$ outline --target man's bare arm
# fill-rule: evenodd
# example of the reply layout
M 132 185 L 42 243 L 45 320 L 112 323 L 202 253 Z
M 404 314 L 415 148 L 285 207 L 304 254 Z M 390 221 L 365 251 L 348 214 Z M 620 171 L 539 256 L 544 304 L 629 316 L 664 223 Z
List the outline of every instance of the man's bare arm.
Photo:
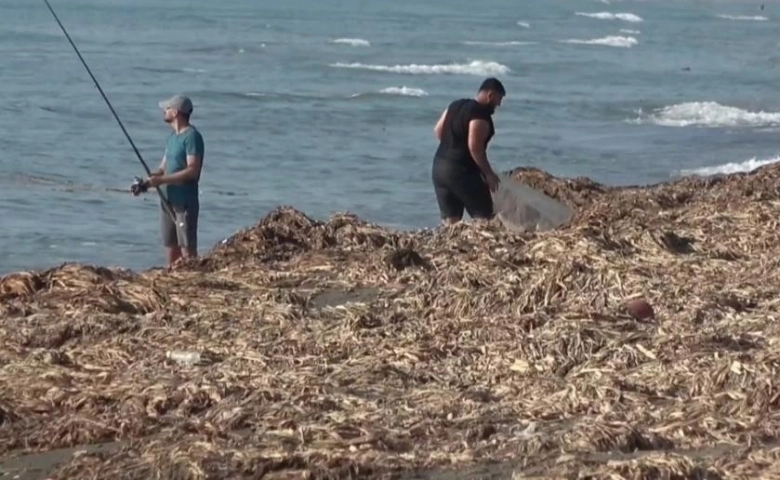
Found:
M 434 128 L 434 132 L 437 139 L 441 140 L 442 133 L 444 122 L 447 114 L 447 110 L 446 108 L 439 118 Z
M 158 184 L 174 184 L 196 179 L 199 177 L 202 166 L 202 157 L 195 155 L 187 155 L 187 166 L 183 169 L 170 175 L 160 175 L 157 179 Z
M 151 176 L 159 176 L 163 175 L 165 171 L 166 161 L 166 156 L 164 155 L 162 159 L 161 163 L 157 170 L 153 171 L 152 170 Z
M 489 134 L 489 125 L 487 121 L 479 119 L 474 119 L 469 122 L 468 145 L 469 151 L 480 169 L 485 176 L 494 175 L 492 168 L 487 158 L 486 151 L 486 140 Z

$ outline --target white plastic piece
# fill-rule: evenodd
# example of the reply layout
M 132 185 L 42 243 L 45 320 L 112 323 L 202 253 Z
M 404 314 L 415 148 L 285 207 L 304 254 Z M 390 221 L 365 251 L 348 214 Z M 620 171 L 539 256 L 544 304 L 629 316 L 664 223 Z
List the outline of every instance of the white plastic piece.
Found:
M 202 364 L 204 360 L 201 356 L 199 352 L 187 351 L 166 351 L 166 357 L 181 364 L 190 366 Z

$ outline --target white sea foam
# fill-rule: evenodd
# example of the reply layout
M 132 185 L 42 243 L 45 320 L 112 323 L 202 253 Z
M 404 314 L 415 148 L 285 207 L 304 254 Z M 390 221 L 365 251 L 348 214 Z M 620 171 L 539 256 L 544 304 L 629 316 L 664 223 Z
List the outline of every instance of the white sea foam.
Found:
M 769 19 L 764 16 L 758 16 L 736 15 L 720 14 L 716 16 L 723 19 L 731 20 L 750 21 L 766 21 Z
M 628 48 L 638 44 L 638 42 L 635 37 L 615 36 L 609 36 L 590 40 L 584 40 L 572 39 L 564 40 L 562 43 L 590 45 L 597 45 L 613 47 Z
M 641 22 L 644 20 L 642 18 L 634 14 L 630 13 L 622 13 L 600 12 L 595 13 L 575 12 L 575 15 L 598 19 L 609 20 L 620 20 L 628 22 L 635 23 Z
M 454 63 L 450 64 L 437 64 L 431 65 L 419 64 L 397 65 L 375 65 L 359 63 L 339 63 L 331 64 L 331 67 L 355 69 L 394 73 L 409 74 L 417 75 L 420 74 L 450 74 L 473 75 L 485 76 L 490 75 L 505 74 L 511 71 L 507 66 L 496 62 L 475 60 L 468 63 L 458 64 Z
M 488 41 L 464 41 L 463 44 L 468 45 L 498 46 L 516 46 L 531 45 L 537 42 L 523 41 L 498 41 L 494 42 Z
M 706 127 L 749 127 L 772 126 L 780 125 L 780 113 L 774 112 L 752 112 L 735 107 L 725 106 L 712 101 L 708 102 L 690 102 L 664 107 L 655 111 L 644 119 L 640 118 L 633 123 L 649 123 L 662 126 L 677 127 L 697 126 Z
M 759 160 L 755 157 L 742 162 L 733 162 L 720 165 L 690 169 L 683 169 L 678 172 L 682 175 L 689 175 L 706 176 L 750 172 L 758 168 L 768 165 L 780 162 L 780 156 L 772 158 Z
M 641 34 L 641 31 L 637 30 L 625 29 L 620 29 L 620 33 L 622 33 L 630 35 L 637 35 Z
M 424 90 L 419 88 L 415 88 L 404 86 L 399 87 L 389 87 L 381 90 L 380 93 L 391 95 L 395 95 L 417 97 L 427 96 L 429 94 Z
M 368 40 L 357 38 L 338 38 L 336 39 L 330 40 L 330 43 L 339 44 L 344 44 L 352 46 L 367 47 L 371 46 Z
M 519 26 L 525 28 L 530 28 L 530 23 L 522 21 L 518 21 L 517 24 Z

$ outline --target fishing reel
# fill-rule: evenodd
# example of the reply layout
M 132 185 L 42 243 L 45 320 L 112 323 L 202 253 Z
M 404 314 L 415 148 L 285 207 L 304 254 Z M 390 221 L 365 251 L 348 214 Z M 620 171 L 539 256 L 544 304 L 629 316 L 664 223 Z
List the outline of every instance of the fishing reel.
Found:
M 149 187 L 148 183 L 141 178 L 136 176 L 133 183 L 130 188 L 131 193 L 136 196 L 142 193 L 147 192 Z

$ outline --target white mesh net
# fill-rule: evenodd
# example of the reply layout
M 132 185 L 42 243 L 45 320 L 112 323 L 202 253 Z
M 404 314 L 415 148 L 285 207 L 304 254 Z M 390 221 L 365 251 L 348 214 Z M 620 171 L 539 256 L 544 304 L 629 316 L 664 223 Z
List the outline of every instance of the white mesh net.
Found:
M 541 231 L 556 228 L 566 223 L 571 219 L 574 211 L 566 205 L 553 199 L 541 192 L 526 185 L 520 183 L 503 173 L 498 173 L 500 183 L 497 191 L 493 193 L 494 208 L 498 217 L 508 229 L 516 231 Z

